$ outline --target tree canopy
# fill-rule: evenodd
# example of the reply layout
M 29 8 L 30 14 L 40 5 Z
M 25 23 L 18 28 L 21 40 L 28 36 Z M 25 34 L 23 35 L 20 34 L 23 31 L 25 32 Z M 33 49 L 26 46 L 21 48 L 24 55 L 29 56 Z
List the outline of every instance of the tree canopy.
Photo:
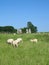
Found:
M 27 27 L 29 30 L 30 28 L 32 33 L 37 32 L 37 27 L 35 26 L 29 21 L 28 23 L 27 21 Z
M 15 27 L 11 26 L 0 26 L 0 32 L 12 33 L 17 31 L 18 30 L 13 28 Z

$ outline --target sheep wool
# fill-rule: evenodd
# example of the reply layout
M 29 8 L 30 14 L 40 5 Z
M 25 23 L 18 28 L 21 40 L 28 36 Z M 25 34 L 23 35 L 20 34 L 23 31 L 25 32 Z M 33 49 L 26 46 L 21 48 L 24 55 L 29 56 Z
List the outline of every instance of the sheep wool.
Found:
M 32 39 L 29 41 L 37 43 L 37 39 Z
M 12 44 L 13 43 L 13 39 L 8 39 L 7 42 L 8 44 Z

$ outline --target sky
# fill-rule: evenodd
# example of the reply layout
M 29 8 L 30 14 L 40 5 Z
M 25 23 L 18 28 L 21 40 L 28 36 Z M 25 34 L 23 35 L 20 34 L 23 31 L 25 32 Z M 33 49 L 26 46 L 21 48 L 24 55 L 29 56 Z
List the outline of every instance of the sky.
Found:
M 49 32 L 49 0 L 0 0 L 0 26 L 12 26 L 17 29 L 22 28 L 27 26 L 27 22 L 29 21 L 32 22 L 33 25 L 37 27 L 38 32 Z

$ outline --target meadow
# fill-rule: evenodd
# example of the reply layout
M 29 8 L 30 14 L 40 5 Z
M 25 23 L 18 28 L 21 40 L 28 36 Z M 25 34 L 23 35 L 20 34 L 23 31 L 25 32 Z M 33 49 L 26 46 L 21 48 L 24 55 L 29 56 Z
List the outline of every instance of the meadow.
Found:
M 9 34 L 1 34 L 0 32 L 0 65 L 49 65 L 49 33 L 39 33 L 25 34 L 15 34 L 17 35 Z M 23 43 L 20 43 L 18 47 L 13 47 L 12 45 L 8 45 L 6 42 L 8 38 L 18 39 L 16 38 L 21 37 L 23 39 Z M 37 38 L 38 40 L 38 42 L 36 43 L 29 42 L 31 41 L 29 40 L 33 38 Z

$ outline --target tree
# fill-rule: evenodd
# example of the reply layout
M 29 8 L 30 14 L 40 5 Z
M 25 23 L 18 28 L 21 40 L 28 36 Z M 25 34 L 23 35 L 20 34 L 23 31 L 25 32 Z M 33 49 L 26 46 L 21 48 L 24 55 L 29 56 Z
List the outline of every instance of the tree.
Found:
M 37 32 L 37 27 L 32 24 L 31 22 L 27 22 L 27 28 L 30 29 L 31 29 L 31 33 Z
M 26 31 L 27 27 L 23 27 L 25 28 L 21 28 L 22 32 L 22 33 L 26 33 Z
M 14 30 L 14 27 L 12 26 L 5 26 L 3 27 L 5 32 L 10 32 L 11 34 Z
M 17 31 L 18 30 L 13 28 L 15 27 L 11 26 L 7 26 L 1 27 L 0 25 L 0 32 L 12 33 L 16 33 Z

